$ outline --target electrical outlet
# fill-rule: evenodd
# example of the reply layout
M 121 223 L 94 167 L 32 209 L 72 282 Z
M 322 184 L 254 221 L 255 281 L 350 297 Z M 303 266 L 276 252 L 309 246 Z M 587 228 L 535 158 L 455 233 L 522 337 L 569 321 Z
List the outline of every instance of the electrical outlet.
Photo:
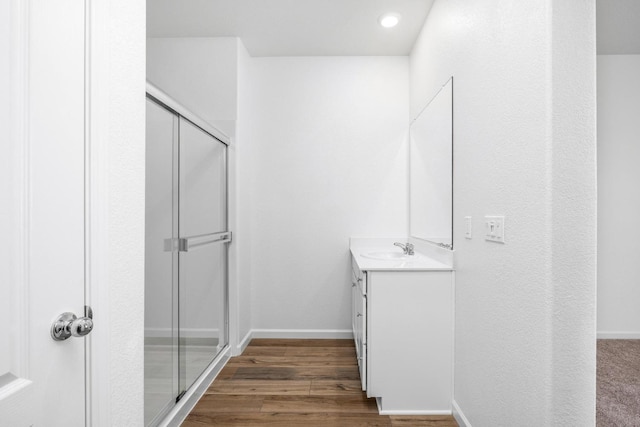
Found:
M 465 219 L 465 238 L 470 239 L 472 239 L 472 217 L 470 216 L 466 216 Z
M 485 216 L 485 240 L 495 242 L 501 243 L 505 243 L 504 235 L 505 221 L 505 216 Z

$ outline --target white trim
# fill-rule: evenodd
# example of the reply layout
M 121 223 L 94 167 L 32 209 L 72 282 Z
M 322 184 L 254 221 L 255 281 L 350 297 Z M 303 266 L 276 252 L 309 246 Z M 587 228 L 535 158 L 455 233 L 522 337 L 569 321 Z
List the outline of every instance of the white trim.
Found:
M 92 41 L 91 34 L 91 0 L 84 0 L 84 196 L 83 204 L 84 211 L 84 306 L 90 306 L 92 287 L 92 268 L 93 260 L 91 255 L 92 243 L 91 239 L 92 209 L 91 197 L 92 189 L 92 127 L 91 101 L 92 97 L 91 75 L 92 71 L 91 62 Z M 92 374 L 92 347 L 89 340 L 84 341 L 84 355 L 85 369 L 84 373 L 85 389 L 84 398 L 85 408 L 85 426 L 92 426 Z
M 111 408 L 112 400 L 110 358 L 110 289 L 109 266 L 110 262 L 109 249 L 109 144 L 108 135 L 110 99 L 107 88 L 109 80 L 109 21 L 111 17 L 108 4 L 104 2 L 90 2 L 91 6 L 87 12 L 87 32 L 90 32 L 87 49 L 90 53 L 90 62 L 87 66 L 88 82 L 85 107 L 88 111 L 87 122 L 88 154 L 86 158 L 87 187 L 85 195 L 86 213 L 86 255 L 87 273 L 85 289 L 85 304 L 92 306 L 96 330 L 85 338 L 86 357 L 87 409 L 87 427 L 94 426 L 111 425 Z
M 597 339 L 640 339 L 640 332 L 614 332 L 607 331 L 603 332 L 597 332 Z
M 383 410 L 379 409 L 379 415 L 387 415 L 410 416 L 424 416 L 447 415 L 452 415 L 452 410 Z
M 33 385 L 32 381 L 23 378 L 19 378 L 13 377 L 14 379 L 8 383 L 0 387 L 0 403 L 6 403 L 5 399 L 16 395 L 20 391 L 29 387 Z
M 31 144 L 29 128 L 30 110 L 28 77 L 30 73 L 29 50 L 30 19 L 29 2 L 14 0 L 11 4 L 12 13 L 11 22 L 11 59 L 10 80 L 12 88 L 10 106 L 10 141 L 16 167 L 14 173 L 15 185 L 12 187 L 18 190 L 15 200 L 16 209 L 11 218 L 15 232 L 11 237 L 14 246 L 15 280 L 13 300 L 16 315 L 22 320 L 22 330 L 31 331 L 30 299 L 31 295 L 30 267 L 31 193 L 30 167 L 31 151 Z M 12 364 L 17 376 L 27 378 L 31 377 L 30 354 L 30 339 L 18 339 L 15 343 Z
M 456 279 L 455 281 L 456 272 L 454 269 L 451 273 L 452 300 L 451 299 L 452 311 L 451 315 L 452 317 L 452 328 L 451 332 L 452 336 L 451 351 L 451 362 L 450 396 L 453 403 L 453 395 L 455 388 L 455 370 L 456 340 L 455 341 L 456 333 Z M 455 261 L 455 257 L 454 259 L 451 261 Z
M 376 401 L 379 415 L 391 415 L 408 416 L 431 415 L 452 415 L 452 410 L 383 410 L 381 404 L 381 398 L 377 396 Z
M 455 400 L 454 398 L 452 402 L 453 411 L 453 415 L 459 426 L 460 427 L 472 427 L 471 424 L 464 414 L 463 412 Z
M 237 355 L 241 355 L 243 353 L 253 337 L 253 332 L 251 329 L 240 342 L 237 346 Z
M 203 395 L 229 360 L 229 347 L 226 347 L 214 360 L 209 366 L 188 389 L 183 397 L 176 404 L 166 416 L 162 422 L 157 427 L 179 427 Z
M 35 397 L 35 385 L 29 380 L 22 378 L 15 378 L 14 380 L 5 385 L 0 388 L 0 413 L 3 417 L 1 425 L 22 426 L 32 425 L 35 420 L 33 413 L 33 406 L 36 402 Z
M 273 338 L 296 339 L 353 339 L 353 333 L 351 329 L 253 329 L 251 332 L 253 338 Z

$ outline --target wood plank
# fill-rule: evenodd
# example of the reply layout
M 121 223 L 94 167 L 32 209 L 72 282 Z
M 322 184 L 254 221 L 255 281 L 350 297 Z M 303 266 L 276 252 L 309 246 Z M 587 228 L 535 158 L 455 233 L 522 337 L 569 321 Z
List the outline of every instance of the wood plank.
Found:
M 345 357 L 338 356 L 322 357 L 311 357 L 302 355 L 288 356 L 250 356 L 243 355 L 231 358 L 226 365 L 236 367 L 241 366 L 245 367 L 250 366 L 290 367 L 315 366 L 346 366 L 357 365 L 357 361 L 355 357 L 351 356 Z
M 355 347 L 301 347 L 296 346 L 292 347 L 286 347 L 285 356 L 297 356 L 318 357 L 356 357 Z M 265 349 L 270 347 L 261 347 Z
M 316 412 L 327 413 L 334 413 L 338 412 L 356 414 L 378 414 L 377 407 L 374 399 L 368 399 L 361 394 L 360 396 L 351 395 L 337 396 L 284 396 L 278 395 L 270 396 L 266 396 L 262 406 L 261 412 L 286 413 L 312 413 Z
M 341 380 L 337 381 L 331 380 L 312 380 L 311 382 L 310 395 L 345 395 L 349 394 L 362 395 L 362 387 L 360 379 L 355 380 Z
M 216 377 L 216 380 L 231 379 L 237 370 L 237 366 L 230 366 L 227 364 L 220 372 Z
M 243 353 L 242 356 L 284 356 L 286 351 L 287 351 L 288 347 L 283 346 L 279 347 L 257 346 L 248 346 Z
M 224 394 L 247 395 L 309 395 L 311 380 L 306 380 L 301 381 L 291 380 L 220 380 L 216 379 L 206 392 L 206 394 Z
M 242 426 L 246 427 L 261 426 L 292 427 L 329 427 L 392 427 L 389 418 L 375 414 L 347 414 L 325 413 L 301 413 L 297 414 L 285 413 L 265 413 L 263 414 L 219 414 L 206 416 L 198 415 L 190 415 L 181 426 L 184 427 L 199 427 L 216 425 L 229 426 Z
M 249 346 L 271 346 L 302 347 L 353 347 L 354 343 L 353 339 L 252 339 Z
M 313 366 L 303 367 L 238 367 L 232 379 L 237 380 L 309 380 L 314 379 L 337 380 L 359 380 L 359 371 L 357 365 L 341 367 L 324 366 L 318 367 Z
M 232 379 L 237 380 L 291 380 L 302 379 L 297 376 L 297 372 L 295 368 L 281 367 L 238 367 Z
M 453 416 L 447 415 L 431 415 L 429 416 L 390 416 L 391 424 L 392 427 L 459 427 Z
M 208 415 L 214 413 L 227 413 L 231 412 L 236 413 L 259 412 L 262 407 L 264 399 L 263 395 L 238 395 L 216 394 L 205 394 L 199 401 L 190 414 L 201 415 Z

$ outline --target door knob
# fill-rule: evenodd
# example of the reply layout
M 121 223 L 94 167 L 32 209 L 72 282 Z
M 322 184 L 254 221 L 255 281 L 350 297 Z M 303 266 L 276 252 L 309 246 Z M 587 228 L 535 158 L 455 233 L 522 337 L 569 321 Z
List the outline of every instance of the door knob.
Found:
M 66 340 L 72 336 L 79 337 L 85 336 L 91 332 L 93 328 L 92 311 L 90 307 L 85 306 L 85 317 L 78 318 L 75 314 L 68 312 L 63 313 L 56 318 L 51 327 L 51 336 L 56 341 Z

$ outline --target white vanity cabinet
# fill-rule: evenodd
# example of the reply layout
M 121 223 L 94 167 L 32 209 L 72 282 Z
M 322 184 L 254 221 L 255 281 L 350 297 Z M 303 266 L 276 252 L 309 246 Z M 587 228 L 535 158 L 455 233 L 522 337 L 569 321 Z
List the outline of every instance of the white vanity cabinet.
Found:
M 363 389 L 367 391 L 367 396 L 377 398 L 380 414 L 451 414 L 452 409 L 453 321 L 453 271 L 444 269 L 422 271 L 395 269 L 384 270 L 380 269 L 366 270 L 366 266 L 359 265 L 356 257 L 352 257 L 353 283 L 353 328 L 359 360 Z

